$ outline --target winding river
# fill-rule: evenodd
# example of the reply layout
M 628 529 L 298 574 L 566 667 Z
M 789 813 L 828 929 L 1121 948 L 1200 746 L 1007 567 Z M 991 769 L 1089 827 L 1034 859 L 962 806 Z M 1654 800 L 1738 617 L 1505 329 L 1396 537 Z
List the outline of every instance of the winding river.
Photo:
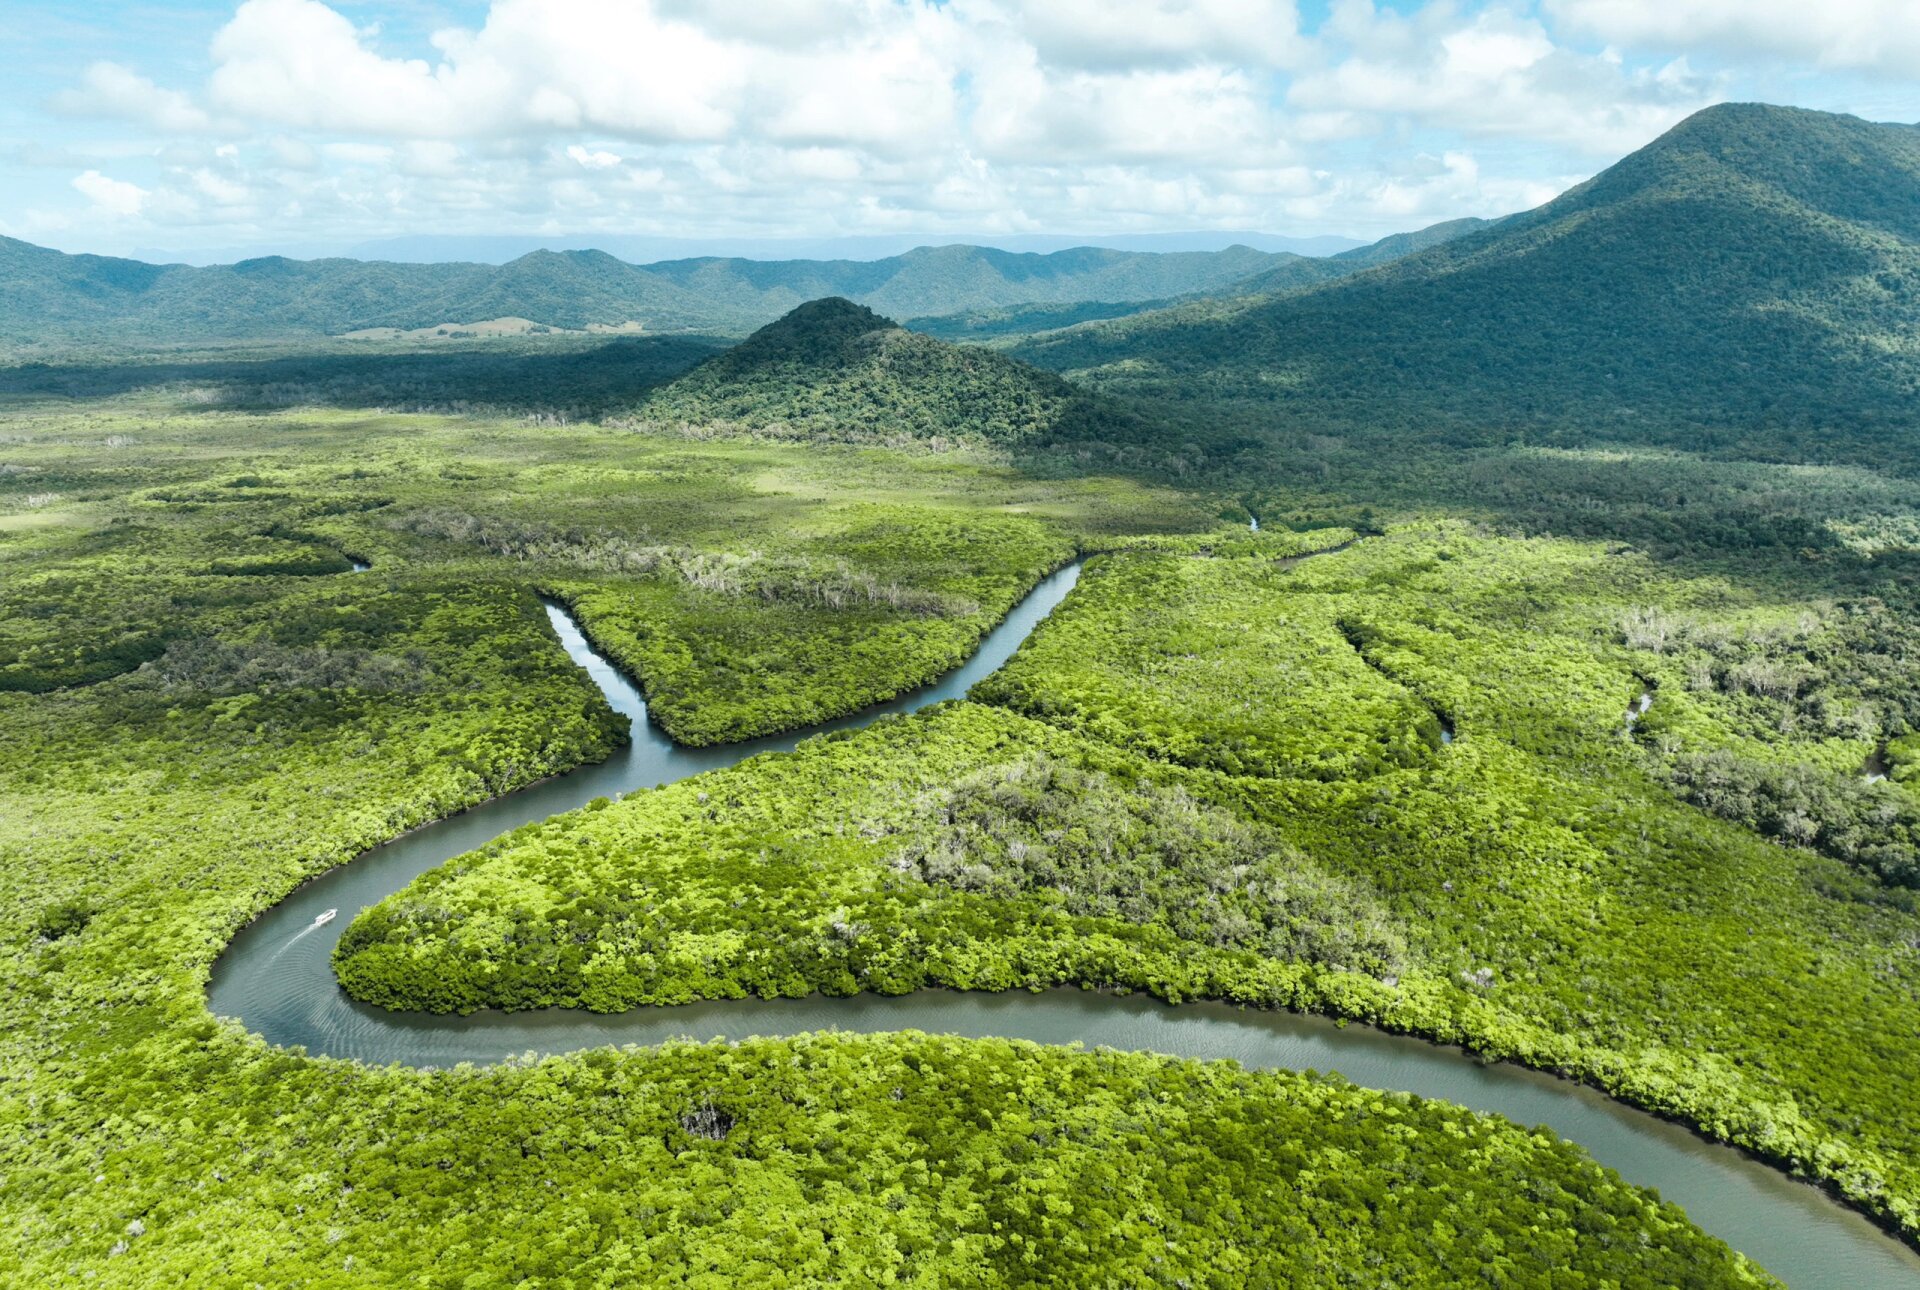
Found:
M 562 606 L 547 605 L 558 640 L 632 725 L 632 742 L 608 760 L 526 788 L 400 837 L 300 887 L 238 934 L 214 966 L 208 994 L 213 1012 L 236 1018 L 271 1043 L 334 1057 L 429 1067 L 614 1044 L 654 1044 L 673 1038 L 780 1036 L 825 1029 L 862 1033 L 910 1029 L 975 1037 L 992 1036 L 1236 1060 L 1248 1067 L 1336 1070 L 1359 1084 L 1441 1098 L 1530 1125 L 1545 1124 L 1627 1178 L 1683 1206 L 1691 1218 L 1795 1287 L 1838 1290 L 1920 1285 L 1920 1256 L 1826 1194 L 1750 1158 L 1572 1082 L 1410 1038 L 1308 1016 L 1066 990 L 1001 995 L 930 991 L 904 996 L 732 1001 L 606 1015 L 560 1009 L 451 1016 L 395 1012 L 356 1003 L 339 990 L 331 968 L 332 950 L 357 913 L 430 869 L 515 827 L 616 795 L 792 748 L 800 739 L 957 698 L 1002 664 L 1079 579 L 1077 563 L 1043 580 L 961 667 L 925 689 L 811 730 L 719 748 L 678 747 L 649 721 L 641 692 L 591 647 Z M 315 924 L 331 908 L 338 917 Z

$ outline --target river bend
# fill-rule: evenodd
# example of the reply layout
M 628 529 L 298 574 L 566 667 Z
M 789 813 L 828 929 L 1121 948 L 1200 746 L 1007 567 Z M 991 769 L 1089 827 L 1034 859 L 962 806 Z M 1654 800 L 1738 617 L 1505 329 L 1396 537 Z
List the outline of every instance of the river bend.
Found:
M 1856 1212 L 1778 1170 L 1572 1082 L 1411 1038 L 1309 1016 L 1063 990 L 995 995 L 934 990 L 904 996 L 726 1001 L 607 1014 L 562 1009 L 446 1015 L 397 1012 L 357 1003 L 340 990 L 331 967 L 332 950 L 357 913 L 431 869 L 514 828 L 612 796 L 681 779 L 762 753 L 789 751 L 800 739 L 957 698 L 1003 663 L 1075 585 L 1081 568 L 1075 563 L 1042 580 L 961 667 L 924 689 L 805 731 L 716 748 L 681 748 L 649 721 L 641 692 L 593 648 L 564 608 L 549 602 L 548 614 L 560 642 L 632 726 L 632 741 L 608 761 L 547 780 L 411 832 L 305 884 L 239 933 L 213 966 L 208 1005 L 277 1045 L 371 1063 L 437 1067 L 617 1044 L 654 1044 L 678 1037 L 735 1039 L 830 1030 L 864 1033 L 911 1029 L 973 1037 L 1001 1037 L 1237 1060 L 1246 1067 L 1336 1070 L 1358 1084 L 1440 1098 L 1530 1125 L 1545 1124 L 1636 1184 L 1654 1187 L 1697 1222 L 1796 1288 L 1850 1290 L 1920 1286 L 1920 1256 Z M 330 908 L 339 916 L 317 927 L 314 920 Z

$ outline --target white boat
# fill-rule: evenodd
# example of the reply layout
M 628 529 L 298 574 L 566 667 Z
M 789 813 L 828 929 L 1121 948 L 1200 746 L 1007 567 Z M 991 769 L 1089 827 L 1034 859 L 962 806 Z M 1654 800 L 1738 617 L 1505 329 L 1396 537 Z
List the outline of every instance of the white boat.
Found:
M 333 920 L 337 917 L 338 912 L 337 907 L 333 909 L 329 909 L 316 917 L 312 926 L 317 927 L 325 925 Z

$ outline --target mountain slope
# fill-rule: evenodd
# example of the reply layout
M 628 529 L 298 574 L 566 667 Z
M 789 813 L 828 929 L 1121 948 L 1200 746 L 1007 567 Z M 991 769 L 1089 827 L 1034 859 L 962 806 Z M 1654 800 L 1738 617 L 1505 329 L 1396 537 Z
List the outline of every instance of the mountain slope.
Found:
M 1405 234 L 1392 235 L 1371 244 L 1323 258 L 1281 254 L 1269 257 L 1270 267 L 1247 276 L 1232 277 L 1184 292 L 1171 292 L 1156 298 L 1131 297 L 1119 293 L 983 307 L 937 316 L 908 318 L 908 327 L 948 340 L 990 340 L 1021 337 L 1091 321 L 1119 318 L 1175 306 L 1178 297 L 1234 298 L 1302 289 L 1342 278 L 1488 226 L 1492 222 L 1468 217 Z M 1149 278 L 1133 274 L 1131 281 L 1143 285 Z M 1088 280 L 1082 290 L 1100 285 Z M 1246 248 L 1233 248 L 1223 257 Z
M 905 329 L 862 306 L 838 297 L 809 302 L 648 396 L 637 416 L 655 423 L 752 429 L 784 437 L 871 441 L 968 440 L 1008 445 L 1129 430 L 1132 418 L 1056 376 L 980 348 L 954 346 Z
M 1493 226 L 1502 221 L 1469 217 L 1442 222 L 1413 232 L 1390 235 L 1366 246 L 1339 253 L 1330 258 L 1332 262 L 1351 267 L 1356 271 L 1381 265 L 1427 249 L 1447 243 Z
M 1312 423 L 1503 435 L 1534 425 L 1565 434 L 1669 439 L 1714 446 L 1735 438 L 1773 455 L 1907 454 L 1920 378 L 1920 130 L 1794 109 L 1730 104 L 1698 113 L 1637 153 L 1544 206 L 1343 280 L 1286 295 L 1190 306 L 1039 337 L 1014 352 L 1111 390 L 1257 401 L 1273 417 Z M 1822 432 L 1844 424 L 1850 439 L 1840 448 Z

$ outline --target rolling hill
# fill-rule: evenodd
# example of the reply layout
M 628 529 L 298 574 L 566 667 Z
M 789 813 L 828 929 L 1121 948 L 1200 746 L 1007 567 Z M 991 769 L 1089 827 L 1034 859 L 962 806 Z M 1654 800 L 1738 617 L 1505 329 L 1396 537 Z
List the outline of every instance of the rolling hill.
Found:
M 1137 427 L 1133 415 L 1048 373 L 982 348 L 957 346 L 905 329 L 863 306 L 832 296 L 803 305 L 647 396 L 636 417 L 650 423 L 743 429 L 779 437 L 865 441 L 971 441 L 1010 445 L 1065 438 L 1128 437 Z
M 1269 424 L 1382 429 L 1466 439 L 1547 436 L 1662 440 L 1777 457 L 1912 460 L 1920 390 L 1920 129 L 1796 109 L 1726 104 L 1694 115 L 1649 145 L 1548 204 L 1343 279 L 1280 294 L 1198 303 L 1036 337 L 1013 352 L 1100 388 L 1169 398 L 1243 401 Z

